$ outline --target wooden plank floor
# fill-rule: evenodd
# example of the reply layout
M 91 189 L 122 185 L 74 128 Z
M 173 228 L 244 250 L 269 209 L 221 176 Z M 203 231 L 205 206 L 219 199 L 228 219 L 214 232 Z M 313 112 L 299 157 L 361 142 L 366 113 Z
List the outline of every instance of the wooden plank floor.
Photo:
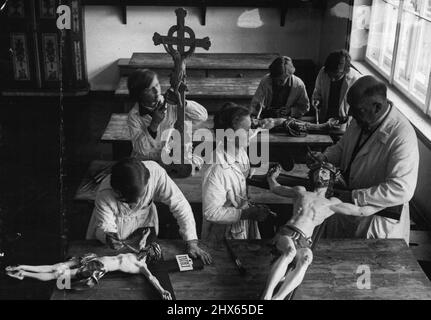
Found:
M 295 294 L 293 299 L 431 299 L 431 285 L 405 243 L 401 240 L 331 240 L 321 239 L 314 253 L 314 260 L 306 275 L 302 284 Z M 213 257 L 214 263 L 198 271 L 170 273 L 170 278 L 177 300 L 206 300 L 221 299 L 225 300 L 238 299 L 255 300 L 259 299 L 265 283 L 271 260 L 270 248 L 265 240 L 235 240 L 230 241 L 232 248 L 247 270 L 245 277 L 240 275 L 224 246 L 216 248 L 201 244 Z M 149 285 L 142 276 L 114 273 L 104 276 L 97 288 L 82 292 L 74 292 L 55 290 L 52 296 L 53 300 L 62 299 L 157 299 Z M 70 244 L 69 255 L 79 255 L 89 252 L 94 252 L 100 255 L 112 255 L 113 251 L 92 242 L 79 242 Z M 159 240 L 165 260 L 174 259 L 175 255 L 184 253 L 184 243 L 179 240 Z M 358 289 L 356 283 L 358 276 L 357 267 L 362 264 L 370 265 L 371 272 L 371 289 Z

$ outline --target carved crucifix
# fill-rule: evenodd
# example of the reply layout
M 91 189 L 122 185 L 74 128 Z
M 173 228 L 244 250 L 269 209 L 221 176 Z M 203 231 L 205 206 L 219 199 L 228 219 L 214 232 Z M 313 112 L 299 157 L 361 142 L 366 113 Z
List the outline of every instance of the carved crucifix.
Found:
M 156 32 L 153 37 L 153 41 L 156 46 L 162 44 L 167 52 L 172 56 L 174 63 L 174 68 L 171 74 L 170 81 L 171 88 L 175 94 L 178 106 L 177 113 L 177 120 L 174 127 L 181 132 L 182 142 L 182 159 L 184 159 L 184 143 L 186 140 L 184 136 L 185 106 L 185 92 L 187 91 L 186 80 L 186 67 L 185 60 L 194 53 L 195 49 L 199 47 L 208 50 L 211 45 L 211 43 L 208 37 L 201 39 L 196 39 L 194 31 L 189 27 L 185 25 L 185 18 L 187 11 L 181 7 L 175 10 L 177 18 L 177 24 L 170 28 L 167 36 L 162 36 Z M 190 37 L 185 37 L 187 33 Z M 186 47 L 190 48 L 186 51 Z M 174 35 L 176 32 L 176 38 Z

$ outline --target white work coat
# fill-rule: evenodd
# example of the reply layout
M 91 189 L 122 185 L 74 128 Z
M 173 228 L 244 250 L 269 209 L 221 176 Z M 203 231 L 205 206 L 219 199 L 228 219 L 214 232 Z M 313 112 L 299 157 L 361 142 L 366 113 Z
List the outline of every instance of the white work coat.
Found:
M 241 220 L 242 209 L 248 207 L 246 179 L 250 171 L 250 163 L 245 149 L 240 149 L 239 154 L 235 157 L 225 152 L 221 146 L 218 146 L 215 151 L 215 155 L 216 163 L 214 163 L 205 171 L 202 184 L 203 221 L 201 238 L 212 243 L 216 242 L 219 243 L 225 237 L 228 239 L 260 239 L 260 235 L 257 222 L 249 220 Z
M 150 173 L 144 196 L 140 199 L 134 208 L 130 208 L 128 204 L 117 200 L 116 194 L 113 190 L 110 183 L 110 174 L 103 180 L 98 190 L 95 202 L 95 206 L 90 221 L 87 232 L 86 239 L 97 239 L 106 244 L 106 233 L 111 232 L 117 233 L 122 241 L 130 236 L 133 232 L 140 228 L 147 227 L 155 227 L 158 234 L 158 219 L 157 210 L 154 202 L 157 201 L 167 204 L 178 223 L 180 234 L 185 241 L 197 239 L 196 227 L 192 209 L 181 191 L 160 165 L 153 161 L 143 161 L 143 163 Z
M 281 106 L 281 110 L 283 110 L 287 113 L 291 112 L 290 113 L 292 117 L 298 118 L 304 115 L 309 109 L 310 104 L 305 85 L 299 77 L 292 75 L 292 86 L 287 100 L 285 106 Z M 256 111 L 260 110 L 259 109 L 261 103 L 265 109 L 271 107 L 273 91 L 272 86 L 272 80 L 271 76 L 267 73 L 262 79 L 253 97 L 251 102 L 251 106 L 252 110 Z
M 165 118 L 163 119 L 158 128 L 156 137 L 154 138 L 149 134 L 148 129 L 151 123 L 152 119 L 151 115 L 147 114 L 142 117 L 139 113 L 139 105 L 136 103 L 129 113 L 127 121 L 128 126 L 133 149 L 132 156 L 140 156 L 142 159 L 159 161 L 161 153 L 165 143 L 162 140 L 162 133 L 173 128 L 177 118 L 177 106 L 175 105 L 167 104 L 167 109 Z M 192 121 L 192 125 L 195 125 L 200 122 L 206 121 L 208 117 L 207 109 L 195 101 L 186 101 L 185 114 L 185 121 Z
M 324 71 L 324 67 L 322 67 L 318 74 L 316 79 L 315 86 L 312 96 L 312 100 L 320 100 L 319 111 L 319 118 L 321 122 L 327 121 L 328 102 L 330 91 L 331 80 L 327 73 Z M 351 68 L 349 73 L 346 74 L 343 80 L 340 91 L 339 110 L 339 117 L 345 117 L 348 115 L 349 107 L 347 100 L 347 94 L 348 90 L 361 75 L 355 70 Z
M 408 244 L 410 228 L 409 202 L 413 195 L 416 187 L 418 171 L 419 158 L 417 138 L 414 130 L 409 121 L 392 105 L 389 113 L 371 137 L 360 150 L 352 163 L 348 185 L 353 190 L 352 197 L 355 203 L 360 206 L 372 205 L 379 207 L 403 206 L 400 219 L 397 220 L 376 215 L 365 217 L 342 216 L 337 214 L 327 220 L 328 236 L 340 238 L 347 237 L 370 238 L 403 238 Z M 325 151 L 328 161 L 345 170 L 349 163 L 355 145 L 360 133 L 360 128 L 354 119 L 342 139 L 335 145 Z

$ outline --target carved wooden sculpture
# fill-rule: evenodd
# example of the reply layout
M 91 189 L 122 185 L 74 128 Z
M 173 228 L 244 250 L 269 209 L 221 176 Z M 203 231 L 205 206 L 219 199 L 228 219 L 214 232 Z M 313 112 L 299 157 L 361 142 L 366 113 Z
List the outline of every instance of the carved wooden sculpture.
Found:
M 313 255 L 311 249 L 312 242 L 311 237 L 315 228 L 323 223 L 325 219 L 336 213 L 352 215 L 369 215 L 378 211 L 378 207 L 370 206 L 361 207 L 348 203 L 344 203 L 336 198 L 331 198 L 333 185 L 339 175 L 336 169 L 329 163 L 324 162 L 316 164 L 310 168 L 309 176 L 314 188 L 313 192 L 307 191 L 304 186 L 290 187 L 279 185 L 276 180 L 282 168 L 278 165 L 273 167 L 268 171 L 268 183 L 270 188 L 274 193 L 294 199 L 293 215 L 286 225 L 280 228 L 274 240 L 276 249 L 280 255 L 271 268 L 262 298 L 268 300 L 282 300 L 301 283 L 308 267 L 312 263 Z M 280 283 L 280 288 L 274 293 L 275 289 Z
M 174 68 L 170 78 L 170 84 L 176 98 L 177 108 L 177 120 L 174 127 L 181 132 L 182 142 L 182 150 L 181 155 L 182 163 L 184 163 L 184 159 L 191 159 L 191 137 L 185 137 L 184 125 L 185 117 L 185 93 L 187 89 L 186 80 L 186 59 L 194 53 L 195 49 L 200 47 L 209 50 L 211 43 L 208 37 L 201 39 L 196 39 L 194 31 L 189 27 L 185 25 L 185 18 L 187 11 L 182 8 L 175 9 L 178 23 L 170 28 L 167 36 L 162 36 L 156 32 L 153 37 L 153 41 L 156 46 L 162 44 L 167 52 L 172 56 L 174 63 Z M 190 142 L 186 147 L 184 142 Z M 187 33 L 190 37 L 185 37 Z M 187 51 L 184 48 L 189 47 Z M 176 32 L 176 38 L 174 35 Z
M 163 288 L 156 277 L 152 275 L 147 266 L 147 262 L 153 261 L 157 261 L 161 259 L 161 249 L 157 243 L 151 243 L 142 250 L 139 254 L 133 253 L 120 254 L 115 256 L 107 256 L 99 257 L 94 254 L 87 254 L 81 257 L 75 257 L 65 262 L 52 265 L 42 265 L 38 266 L 22 265 L 6 267 L 5 271 L 8 276 L 21 280 L 28 278 L 36 279 L 42 281 L 48 281 L 66 277 L 70 277 L 71 283 L 71 289 L 93 288 L 106 273 L 116 271 L 133 274 L 143 274 L 156 289 L 164 300 L 171 300 L 171 293 Z M 150 229 L 144 234 L 148 237 Z

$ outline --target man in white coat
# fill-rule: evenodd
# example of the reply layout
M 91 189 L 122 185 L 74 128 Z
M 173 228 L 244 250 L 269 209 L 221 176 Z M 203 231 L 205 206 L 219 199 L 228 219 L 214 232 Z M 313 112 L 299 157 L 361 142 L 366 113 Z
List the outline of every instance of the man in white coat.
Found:
M 367 216 L 353 216 L 335 215 L 326 221 L 326 236 L 333 238 L 403 238 L 408 244 L 410 231 L 409 202 L 413 195 L 417 181 L 419 159 L 417 139 L 414 129 L 406 118 L 387 100 L 386 93 L 387 89 L 384 83 L 371 76 L 366 76 L 357 80 L 349 90 L 347 96 L 347 101 L 351 107 L 349 113 L 354 119 L 341 140 L 335 145 L 329 148 L 322 154 L 315 153 L 314 156 L 332 163 L 341 169 L 350 191 L 336 190 L 335 195 L 343 201 L 354 203 L 360 206 L 375 206 L 383 208 L 380 212 Z
M 153 161 L 141 161 L 135 158 L 129 158 L 120 161 L 113 166 L 110 174 L 102 181 L 97 193 L 94 210 L 87 231 L 87 239 L 97 239 L 102 242 L 117 250 L 124 246 L 123 241 L 140 229 L 154 228 L 158 234 L 158 219 L 157 210 L 154 202 L 158 201 L 167 204 L 178 223 L 181 236 L 186 242 L 189 255 L 195 258 L 199 257 L 205 263 L 211 263 L 211 256 L 199 247 L 195 222 L 192 209 L 181 191 L 160 165 Z M 144 249 L 146 241 L 145 231 L 140 244 L 140 249 Z

